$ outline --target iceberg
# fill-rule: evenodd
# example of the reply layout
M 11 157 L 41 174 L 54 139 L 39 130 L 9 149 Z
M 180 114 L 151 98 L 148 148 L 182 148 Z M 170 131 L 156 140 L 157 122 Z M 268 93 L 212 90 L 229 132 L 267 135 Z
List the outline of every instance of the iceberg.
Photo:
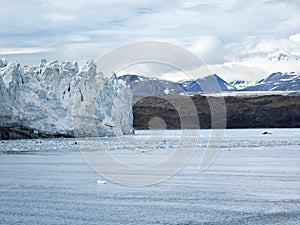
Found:
M 6 59 L 0 59 L 0 139 L 32 138 L 41 137 L 69 137 L 114 136 L 133 133 L 132 96 L 130 89 L 123 82 L 118 80 L 114 73 L 109 78 L 97 71 L 97 67 L 93 60 L 88 60 L 80 69 L 77 62 L 62 62 L 60 63 L 56 60 L 47 62 L 44 58 L 38 66 L 22 66 L 18 63 L 13 62 L 7 63 Z
M 96 180 L 96 183 L 99 184 L 106 184 L 108 182 L 105 180 L 98 180 L 100 179 Z

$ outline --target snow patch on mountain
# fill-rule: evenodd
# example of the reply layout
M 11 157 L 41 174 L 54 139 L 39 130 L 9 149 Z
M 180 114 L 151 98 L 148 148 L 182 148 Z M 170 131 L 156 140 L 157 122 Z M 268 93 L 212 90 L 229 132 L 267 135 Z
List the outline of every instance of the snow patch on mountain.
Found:
M 183 80 L 176 82 L 165 80 L 161 80 L 157 78 L 153 77 L 148 77 L 141 75 L 133 75 L 127 74 L 119 77 L 119 79 L 125 81 L 126 83 L 131 89 L 134 95 L 142 95 L 146 96 L 166 94 L 186 94 L 186 95 L 194 93 L 217 93 L 223 91 L 233 91 L 237 89 L 234 86 L 224 80 L 215 74 L 207 76 L 206 77 L 194 80 Z
M 231 82 L 227 82 L 217 75 L 215 74 L 202 78 L 194 80 L 183 80 L 175 82 L 137 75 L 129 75 L 129 74 L 119 77 L 120 80 L 124 80 L 128 86 L 132 89 L 134 95 L 147 95 L 174 94 L 183 94 L 187 95 L 201 93 L 217 93 L 221 91 L 224 92 L 229 92 L 254 91 L 252 92 L 261 91 L 300 91 L 300 77 L 298 73 L 294 72 L 282 73 L 283 72 L 278 72 L 272 74 L 266 78 L 258 81 L 254 81 L 236 80 Z
M 268 55 L 268 59 L 271 61 L 278 62 L 284 62 L 294 60 L 299 60 L 300 56 L 299 55 L 295 55 L 290 53 L 276 52 L 274 52 Z
M 270 75 L 266 78 L 259 81 L 253 85 L 249 85 L 242 90 L 247 91 L 299 91 L 300 89 L 300 75 L 294 72 L 285 72 L 287 73 L 278 72 Z

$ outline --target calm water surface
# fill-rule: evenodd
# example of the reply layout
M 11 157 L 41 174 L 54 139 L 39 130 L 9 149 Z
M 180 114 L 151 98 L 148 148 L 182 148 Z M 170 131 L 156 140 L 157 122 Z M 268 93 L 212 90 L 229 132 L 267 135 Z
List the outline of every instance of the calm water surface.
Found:
M 114 224 L 163 224 L 167 225 L 202 224 L 300 224 L 300 129 L 267 129 L 272 134 L 262 135 L 265 130 L 255 129 L 247 130 L 227 130 L 219 153 L 213 164 L 204 172 L 199 172 L 199 163 L 210 134 L 209 130 L 200 131 L 199 149 L 185 168 L 177 174 L 166 181 L 155 185 L 138 188 L 115 184 L 109 181 L 105 184 L 97 184 L 96 179 L 104 179 L 91 169 L 82 157 L 74 139 L 51 139 L 31 140 L 0 141 L 0 224 Z M 155 136 L 155 132 L 138 131 L 136 135 L 140 138 L 138 143 L 130 143 L 131 148 L 138 148 L 146 150 L 143 154 L 130 153 L 126 146 L 112 138 L 104 139 L 108 149 L 115 157 L 133 164 L 141 165 L 163 158 L 176 148 L 176 139 L 179 131 L 170 131 L 164 136 L 158 135 L 161 139 L 152 151 L 146 151 Z M 196 140 L 187 138 L 183 146 L 188 146 Z

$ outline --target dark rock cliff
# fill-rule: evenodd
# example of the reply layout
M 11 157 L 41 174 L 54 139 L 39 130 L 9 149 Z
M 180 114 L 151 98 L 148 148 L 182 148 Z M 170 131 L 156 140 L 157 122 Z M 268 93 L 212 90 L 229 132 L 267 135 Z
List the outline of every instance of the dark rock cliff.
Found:
M 250 96 L 224 97 L 226 109 L 226 116 L 227 122 L 226 128 L 300 128 L 300 96 L 268 95 L 270 96 Z M 152 118 L 161 118 L 164 122 L 167 129 L 184 129 L 211 128 L 211 112 L 208 97 L 197 95 L 191 97 L 187 96 L 171 96 L 177 103 L 175 108 L 170 102 L 165 100 L 163 96 L 139 97 L 135 97 L 133 106 L 134 120 L 134 125 L 135 129 L 149 129 L 149 123 Z M 182 126 L 181 120 L 195 117 L 188 108 L 184 108 L 184 102 L 191 98 L 197 110 L 199 120 L 199 124 L 191 119 L 190 123 L 186 123 Z M 216 97 L 209 97 L 211 102 Z

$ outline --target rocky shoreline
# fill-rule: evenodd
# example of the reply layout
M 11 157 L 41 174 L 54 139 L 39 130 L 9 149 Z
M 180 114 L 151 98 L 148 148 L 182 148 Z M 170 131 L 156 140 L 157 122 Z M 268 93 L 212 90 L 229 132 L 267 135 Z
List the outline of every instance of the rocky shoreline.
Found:
M 1 126 L 0 129 L 0 140 L 20 139 L 25 139 L 44 138 L 73 138 L 74 136 L 74 134 L 57 134 L 51 133 L 53 134 L 45 133 L 41 132 L 27 127 L 15 125 L 11 125 L 9 126 Z

